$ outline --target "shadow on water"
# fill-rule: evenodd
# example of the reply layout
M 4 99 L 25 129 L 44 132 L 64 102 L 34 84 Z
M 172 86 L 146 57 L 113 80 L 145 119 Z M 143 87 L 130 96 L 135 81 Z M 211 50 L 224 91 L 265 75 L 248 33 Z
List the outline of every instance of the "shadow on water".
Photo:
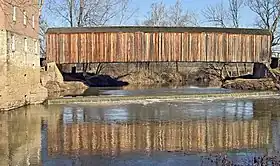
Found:
M 197 165 L 215 165 L 219 162 L 231 161 L 235 164 L 252 165 L 255 156 L 274 156 L 280 149 L 280 101 L 271 99 L 267 100 L 242 100 L 182 103 L 178 102 L 162 103 L 150 103 L 102 106 L 97 107 L 73 105 L 51 106 L 32 106 L 20 109 L 16 111 L 0 113 L 0 165 L 76 165 L 115 165 L 119 166 L 128 165 Z M 260 158 L 263 163 L 267 159 Z

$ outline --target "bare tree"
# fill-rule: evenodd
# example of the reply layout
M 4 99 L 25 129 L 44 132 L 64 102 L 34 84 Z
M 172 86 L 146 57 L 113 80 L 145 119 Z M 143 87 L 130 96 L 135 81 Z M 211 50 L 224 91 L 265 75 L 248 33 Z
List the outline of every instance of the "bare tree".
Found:
M 41 15 L 39 22 L 39 34 L 40 50 L 40 57 L 45 58 L 46 56 L 46 51 L 45 34 L 47 30 L 48 26 L 48 25 L 44 18 Z
M 162 1 L 157 3 L 152 3 L 151 8 L 151 10 L 146 18 L 146 19 L 143 23 L 144 25 L 153 26 L 166 26 L 168 24 L 167 21 L 167 10 L 165 5 Z
M 175 4 L 168 7 L 162 2 L 154 3 L 151 6 L 151 10 L 148 14 L 148 15 L 147 19 L 143 22 L 144 25 L 153 26 L 189 26 L 198 25 L 197 20 L 195 14 L 185 9 L 184 8 L 181 0 L 177 0 Z
M 232 22 L 232 26 L 236 28 L 240 27 L 239 26 L 240 18 L 240 10 L 244 4 L 244 0 L 229 0 L 229 18 Z
M 214 24 L 215 26 L 226 27 L 227 13 L 224 8 L 224 6 L 221 2 L 221 4 L 218 4 L 213 6 L 209 6 L 205 8 L 202 12 L 202 13 L 204 16 L 207 22 Z
M 237 28 L 241 25 L 239 25 L 240 19 L 240 13 L 241 9 L 244 4 L 244 0 L 228 0 L 229 6 L 227 7 L 225 7 L 223 3 L 218 4 L 211 6 L 206 7 L 202 12 L 207 22 L 214 24 L 215 26 L 226 27 L 233 27 Z
M 46 7 L 50 13 L 51 12 L 54 16 L 62 22 L 66 22 L 68 24 L 65 26 L 75 27 L 94 26 L 107 25 L 105 24 L 123 23 L 131 18 L 137 9 L 130 9 L 129 6 L 132 0 L 59 0 L 61 1 L 53 0 L 47 0 Z
M 184 8 L 181 0 L 177 0 L 175 4 L 169 8 L 168 13 L 168 17 L 169 23 L 167 23 L 171 26 L 197 26 L 198 24 L 198 22 L 195 14 L 187 10 L 184 10 Z
M 270 30 L 270 31 L 272 34 L 272 45 L 275 45 L 280 44 L 279 24 L 280 18 L 280 0 L 248 0 L 248 2 L 247 2 L 249 7 L 257 16 L 256 21 L 256 25 L 261 28 Z

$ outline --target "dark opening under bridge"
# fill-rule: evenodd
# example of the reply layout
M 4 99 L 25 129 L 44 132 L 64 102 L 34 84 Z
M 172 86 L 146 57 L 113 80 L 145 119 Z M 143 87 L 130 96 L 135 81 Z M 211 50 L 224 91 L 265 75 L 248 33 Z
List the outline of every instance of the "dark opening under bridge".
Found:
M 134 27 L 116 27 L 95 27 L 73 28 L 49 28 L 46 35 L 47 39 L 47 61 L 59 64 L 93 63 L 108 62 L 114 63 L 117 62 L 227 62 L 258 63 L 269 62 L 271 57 L 271 33 L 267 30 L 255 29 L 198 27 Z

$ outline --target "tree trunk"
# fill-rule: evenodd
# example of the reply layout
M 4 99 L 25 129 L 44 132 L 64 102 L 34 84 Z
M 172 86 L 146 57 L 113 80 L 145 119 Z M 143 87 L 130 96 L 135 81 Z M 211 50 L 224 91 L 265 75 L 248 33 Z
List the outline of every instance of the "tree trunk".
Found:
M 73 27 L 74 27 L 73 20 L 73 12 L 74 0 L 70 0 L 69 3 L 69 12 L 70 22 L 70 26 Z
M 80 0 L 80 7 L 79 14 L 78 23 L 78 27 L 82 27 L 83 25 L 83 14 L 84 4 L 84 0 Z

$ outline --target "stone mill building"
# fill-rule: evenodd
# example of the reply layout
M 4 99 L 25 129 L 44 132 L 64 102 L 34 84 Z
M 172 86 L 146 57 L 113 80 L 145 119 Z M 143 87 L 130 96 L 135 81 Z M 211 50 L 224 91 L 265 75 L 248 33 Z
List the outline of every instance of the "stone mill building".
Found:
M 16 108 L 28 104 L 40 103 L 45 100 L 48 91 L 40 85 L 40 49 L 38 40 L 40 7 L 40 1 L 36 0 L 9 0 L 7 1 L 0 1 L 0 71 L 0 110 L 6 110 Z

